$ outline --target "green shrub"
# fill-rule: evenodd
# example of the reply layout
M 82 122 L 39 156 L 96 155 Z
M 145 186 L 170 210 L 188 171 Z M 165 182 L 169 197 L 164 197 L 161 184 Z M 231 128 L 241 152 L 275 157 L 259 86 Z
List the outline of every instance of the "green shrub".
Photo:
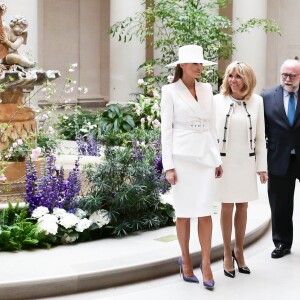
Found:
M 161 203 L 161 194 L 167 191 L 170 187 L 163 176 L 158 170 L 157 165 L 157 161 L 160 156 L 159 150 L 159 146 L 156 142 L 159 134 L 159 130 L 147 132 L 140 129 L 136 129 L 127 135 L 132 141 L 127 140 L 124 147 L 107 147 L 105 154 L 105 162 L 97 165 L 90 165 L 84 170 L 91 186 L 87 196 L 80 200 L 79 206 L 90 213 L 98 209 L 104 209 L 108 211 L 110 216 L 111 221 L 109 225 L 110 234 L 119 236 L 127 234 L 134 231 L 161 227 L 173 224 L 174 211 L 172 205 Z
M 76 107 L 73 114 L 62 113 L 58 117 L 58 121 L 56 127 L 65 140 L 75 140 L 77 135 L 85 136 L 89 134 L 96 136 L 98 129 L 99 119 L 102 113 L 101 111 L 94 112 L 86 111 L 79 107 Z

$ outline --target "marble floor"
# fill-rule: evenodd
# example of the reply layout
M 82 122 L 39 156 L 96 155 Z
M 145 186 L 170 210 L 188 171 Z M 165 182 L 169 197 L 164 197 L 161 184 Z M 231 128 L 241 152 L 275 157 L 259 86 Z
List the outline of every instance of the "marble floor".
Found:
M 270 254 L 274 247 L 271 240 L 270 219 L 270 213 L 266 193 L 266 186 L 259 186 L 260 199 L 249 204 L 248 224 L 246 234 L 247 246 L 245 251 L 247 262 L 252 271 L 251 275 L 237 274 L 236 278 L 232 279 L 224 276 L 221 259 L 222 253 L 222 240 L 219 222 L 219 207 L 215 204 L 213 239 L 212 246 L 213 270 L 216 286 L 213 291 L 206 290 L 202 284 L 192 284 L 184 282 L 179 276 L 176 260 L 180 254 L 174 226 L 157 230 L 135 234 L 124 238 L 107 239 L 67 246 L 61 246 L 48 250 L 21 251 L 16 253 L 2 252 L 0 256 L 0 299 L 70 299 L 74 300 L 105 299 L 119 300 L 152 299 L 192 299 L 229 299 L 233 300 L 242 299 L 292 299 L 300 299 L 298 283 L 300 264 L 300 240 L 299 236 L 300 220 L 300 188 L 297 182 L 294 219 L 295 239 L 291 254 L 281 259 L 271 259 Z M 200 257 L 195 222 L 193 222 L 191 236 L 191 252 L 196 259 Z M 196 268 L 194 273 L 201 279 L 200 269 Z

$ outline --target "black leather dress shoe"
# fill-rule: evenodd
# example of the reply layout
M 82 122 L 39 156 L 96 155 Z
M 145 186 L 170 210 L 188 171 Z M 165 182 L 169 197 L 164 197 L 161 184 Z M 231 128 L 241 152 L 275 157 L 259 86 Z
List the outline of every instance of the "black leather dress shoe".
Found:
M 271 257 L 274 258 L 280 258 L 286 255 L 286 254 L 290 254 L 291 250 L 282 244 L 278 244 L 271 254 Z

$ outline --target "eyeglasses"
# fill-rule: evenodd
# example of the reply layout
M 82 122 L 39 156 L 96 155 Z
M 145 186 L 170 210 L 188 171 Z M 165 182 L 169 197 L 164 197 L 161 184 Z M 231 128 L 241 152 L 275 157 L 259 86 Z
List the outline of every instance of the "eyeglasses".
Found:
M 292 80 L 296 78 L 299 74 L 291 73 L 282 73 L 281 75 L 283 79 L 287 79 L 288 77 Z

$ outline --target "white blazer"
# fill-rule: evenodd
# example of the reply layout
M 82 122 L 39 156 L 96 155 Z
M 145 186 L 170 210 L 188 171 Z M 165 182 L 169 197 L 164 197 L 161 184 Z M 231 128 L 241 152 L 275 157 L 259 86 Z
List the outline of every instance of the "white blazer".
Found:
M 248 136 L 248 153 L 245 153 L 245 156 L 255 156 L 256 170 L 258 172 L 267 170 L 267 156 L 265 134 L 264 109 L 262 97 L 256 94 L 252 94 L 248 100 L 242 101 L 242 105 L 245 111 L 244 118 L 247 119 L 247 128 L 246 128 Z M 219 145 L 219 149 L 222 156 L 226 156 L 227 145 L 234 137 L 230 135 L 230 120 L 236 104 L 229 96 L 219 94 L 214 96 L 215 106 L 216 106 L 217 124 L 217 130 Z M 240 149 L 236 150 L 240 152 Z
M 191 156 L 195 157 L 202 163 L 208 166 L 215 167 L 219 166 L 221 162 L 217 141 L 216 127 L 215 110 L 211 85 L 207 83 L 203 83 L 195 81 L 196 93 L 198 101 L 197 103 L 181 79 L 176 82 L 162 87 L 161 112 L 161 128 L 162 158 L 164 171 L 174 168 L 173 155 Z M 196 130 L 187 127 L 188 125 L 199 122 L 208 125 L 205 131 Z

